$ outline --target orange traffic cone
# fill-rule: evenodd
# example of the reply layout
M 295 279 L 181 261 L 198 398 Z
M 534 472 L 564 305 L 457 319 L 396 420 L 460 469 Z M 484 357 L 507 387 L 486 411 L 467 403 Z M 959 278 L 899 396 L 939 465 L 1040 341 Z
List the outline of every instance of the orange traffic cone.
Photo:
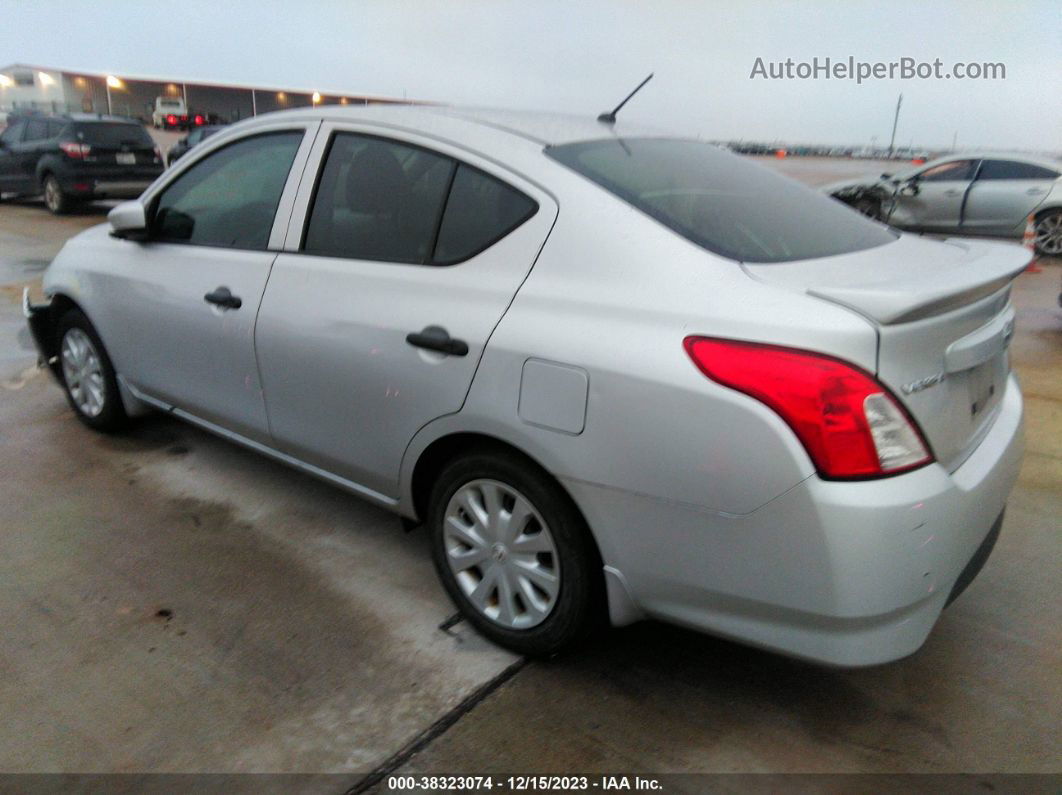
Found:
M 1026 272 L 1035 273 L 1040 273 L 1043 269 L 1037 264 L 1035 244 L 1035 227 L 1033 214 L 1029 214 L 1023 235 L 1022 244 L 1033 252 L 1034 258 L 1026 268 Z

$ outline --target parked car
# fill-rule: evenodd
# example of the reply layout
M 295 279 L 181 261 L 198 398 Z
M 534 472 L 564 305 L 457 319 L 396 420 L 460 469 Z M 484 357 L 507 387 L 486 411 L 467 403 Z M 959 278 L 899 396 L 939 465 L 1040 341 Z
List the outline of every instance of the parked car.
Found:
M 440 108 L 330 107 L 274 113 L 231 126 L 194 149 L 138 199 L 112 209 L 108 223 L 71 238 L 44 274 L 45 305 L 24 304 L 32 334 L 81 422 L 109 433 L 144 411 L 159 409 L 337 485 L 428 529 L 435 569 L 463 616 L 491 640 L 521 653 L 550 654 L 582 636 L 604 604 L 614 625 L 649 616 L 836 666 L 878 664 L 913 653 L 985 561 L 998 535 L 1022 457 L 1022 398 L 1006 357 L 1014 321 L 1010 282 L 1027 265 L 1028 251 L 994 242 L 944 242 L 898 233 L 774 172 L 704 142 L 651 136 L 591 119 Z
M 1009 154 L 991 155 L 977 154 L 944 157 L 900 173 L 840 182 L 826 186 L 821 189 L 867 215 L 903 229 L 945 233 L 965 233 L 990 236 L 1022 237 L 1028 216 L 1035 213 L 1036 248 L 1040 254 L 1056 256 L 1062 254 L 1062 162 Z
M 7 128 L 0 136 L 0 192 L 28 196 L 43 194 L 47 209 L 56 214 L 66 213 L 80 201 L 108 198 L 127 198 L 139 195 L 163 170 L 161 153 L 140 123 L 127 118 L 94 114 L 31 114 L 22 116 L 12 115 Z
M 155 105 L 152 115 L 152 124 L 157 129 L 183 129 L 189 126 L 189 115 L 187 107 L 183 98 L 158 96 L 155 101 Z
M 171 166 L 191 148 L 222 129 L 223 125 L 212 125 L 195 128 L 171 147 L 167 155 L 167 166 Z

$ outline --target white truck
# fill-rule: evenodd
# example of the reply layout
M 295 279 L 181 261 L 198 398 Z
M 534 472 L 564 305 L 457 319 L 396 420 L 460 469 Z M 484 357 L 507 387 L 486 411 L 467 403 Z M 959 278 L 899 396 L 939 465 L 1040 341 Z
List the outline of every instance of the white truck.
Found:
M 187 128 L 189 119 L 184 99 L 179 97 L 166 97 L 161 96 L 156 97 L 154 110 L 152 114 L 152 124 L 157 129 L 176 129 Z

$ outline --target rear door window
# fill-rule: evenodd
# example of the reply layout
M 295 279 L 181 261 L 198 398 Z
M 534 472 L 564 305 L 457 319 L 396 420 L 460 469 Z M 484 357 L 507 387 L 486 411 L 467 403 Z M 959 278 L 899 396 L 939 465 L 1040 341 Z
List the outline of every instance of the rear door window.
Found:
M 977 179 L 982 180 L 1051 180 L 1060 177 L 1059 172 L 1035 165 L 1016 161 L 996 160 L 986 160 Z
M 492 245 L 533 215 L 539 205 L 507 184 L 475 168 L 444 155 L 411 144 L 354 133 L 336 133 L 320 174 L 301 250 L 309 254 L 410 264 L 448 265 L 463 261 Z
M 242 139 L 211 154 L 196 163 L 166 187 L 156 203 L 152 235 L 155 240 L 221 247 L 256 250 L 266 249 L 278 205 L 292 164 L 303 137 L 302 130 L 265 134 Z
M 387 139 L 350 133 L 337 133 L 333 139 L 318 183 L 303 246 L 305 253 L 346 258 L 420 264 L 427 262 L 431 255 L 439 220 L 456 165 L 452 159 L 425 149 Z
M 42 140 L 47 137 L 47 122 L 42 119 L 32 119 L 27 122 L 25 135 L 24 139 L 26 142 Z
M 765 263 L 784 262 L 843 254 L 883 245 L 896 240 L 896 235 L 882 225 L 870 221 L 826 195 L 791 180 L 766 167 L 702 141 L 665 138 L 610 138 L 548 147 L 545 153 L 695 244 L 732 260 Z
M 458 167 L 441 222 L 433 260 L 434 264 L 449 264 L 467 259 L 492 245 L 530 218 L 537 211 L 537 204 L 531 199 L 505 183 L 474 168 L 463 164 Z

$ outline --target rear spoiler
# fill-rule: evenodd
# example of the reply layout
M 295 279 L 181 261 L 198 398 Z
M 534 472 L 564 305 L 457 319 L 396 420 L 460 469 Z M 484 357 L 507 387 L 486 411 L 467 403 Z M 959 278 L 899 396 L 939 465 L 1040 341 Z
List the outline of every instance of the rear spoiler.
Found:
M 945 242 L 964 248 L 974 254 L 948 267 L 927 272 L 914 283 L 905 279 L 891 283 L 887 280 L 865 285 L 837 286 L 808 286 L 806 293 L 849 308 L 882 324 L 889 325 L 914 321 L 940 314 L 968 304 L 1001 290 L 1026 268 L 1035 256 L 1029 250 L 1016 246 L 983 244 L 973 247 L 962 241 L 952 239 Z

